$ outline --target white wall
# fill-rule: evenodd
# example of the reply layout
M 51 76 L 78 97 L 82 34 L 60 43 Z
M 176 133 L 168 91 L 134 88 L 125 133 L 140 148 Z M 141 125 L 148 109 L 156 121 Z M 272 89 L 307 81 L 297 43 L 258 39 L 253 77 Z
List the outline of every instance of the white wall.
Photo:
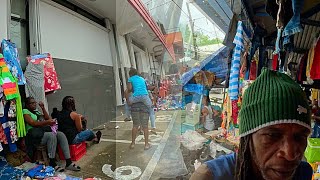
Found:
M 118 35 L 119 36 L 118 39 L 119 47 L 121 48 L 120 53 L 122 53 L 120 57 L 121 63 L 122 63 L 124 67 L 129 68 L 131 67 L 131 65 L 129 53 L 128 48 L 126 42 L 126 40 L 124 36 Z
M 42 52 L 50 52 L 54 58 L 79 61 L 84 62 L 109 66 L 112 66 L 112 59 L 109 41 L 108 32 L 101 28 L 79 17 L 60 5 L 55 4 L 51 5 L 46 2 L 40 1 L 40 20 L 41 42 L 41 48 Z
M 0 41 L 2 41 L 2 39 L 6 39 L 8 38 L 7 34 L 8 35 L 8 18 L 10 17 L 9 14 L 8 7 L 9 9 L 8 4 L 8 0 L 1 0 L 0 5 Z

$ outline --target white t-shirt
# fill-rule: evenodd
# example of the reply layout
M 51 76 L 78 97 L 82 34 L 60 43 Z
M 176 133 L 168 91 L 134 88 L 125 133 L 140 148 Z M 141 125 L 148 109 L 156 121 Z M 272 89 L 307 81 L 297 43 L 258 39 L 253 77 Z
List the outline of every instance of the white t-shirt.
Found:
M 213 113 L 211 106 L 204 106 L 204 109 L 205 107 L 208 111 L 209 112 L 205 119 L 204 128 L 210 131 L 214 129 L 214 121 L 212 117 Z

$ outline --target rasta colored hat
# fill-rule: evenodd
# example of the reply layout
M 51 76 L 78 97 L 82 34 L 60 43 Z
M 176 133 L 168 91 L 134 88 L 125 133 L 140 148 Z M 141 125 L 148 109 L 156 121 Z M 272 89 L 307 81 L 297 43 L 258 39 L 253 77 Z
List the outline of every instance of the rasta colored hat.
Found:
M 298 124 L 311 130 L 310 123 L 311 125 L 311 113 L 305 93 L 297 83 L 288 76 L 282 73 L 266 69 L 264 69 L 260 76 L 251 85 L 245 92 L 243 98 L 241 109 L 239 115 L 240 121 L 239 128 L 240 138 L 248 135 L 268 126 L 279 124 Z

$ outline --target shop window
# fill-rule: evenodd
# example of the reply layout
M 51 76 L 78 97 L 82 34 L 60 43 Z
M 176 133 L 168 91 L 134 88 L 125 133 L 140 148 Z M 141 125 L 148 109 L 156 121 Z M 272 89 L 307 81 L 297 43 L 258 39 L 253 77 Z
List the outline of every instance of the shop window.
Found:
M 19 56 L 20 58 L 20 62 L 23 70 L 25 70 L 25 68 L 27 64 L 26 58 L 29 53 L 30 53 L 29 34 L 29 17 L 28 11 L 29 7 L 28 4 L 28 0 L 13 0 L 15 1 L 11 1 L 11 13 L 10 34 L 10 38 L 11 42 L 15 43 L 18 49 Z

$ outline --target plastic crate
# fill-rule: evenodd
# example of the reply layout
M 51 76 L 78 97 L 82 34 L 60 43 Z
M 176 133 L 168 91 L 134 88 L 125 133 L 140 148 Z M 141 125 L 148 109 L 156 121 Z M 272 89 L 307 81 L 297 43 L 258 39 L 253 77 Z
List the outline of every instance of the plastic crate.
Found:
M 73 145 L 69 145 L 69 147 L 71 158 L 72 161 L 76 161 L 83 157 L 86 153 L 86 144 L 85 142 L 81 142 L 83 143 Z M 61 160 L 65 160 L 65 158 L 62 150 L 59 144 L 58 146 L 58 150 L 59 156 Z
M 306 158 L 309 163 L 320 162 L 320 138 L 308 138 L 308 143 L 307 147 L 305 151 L 305 156 Z

